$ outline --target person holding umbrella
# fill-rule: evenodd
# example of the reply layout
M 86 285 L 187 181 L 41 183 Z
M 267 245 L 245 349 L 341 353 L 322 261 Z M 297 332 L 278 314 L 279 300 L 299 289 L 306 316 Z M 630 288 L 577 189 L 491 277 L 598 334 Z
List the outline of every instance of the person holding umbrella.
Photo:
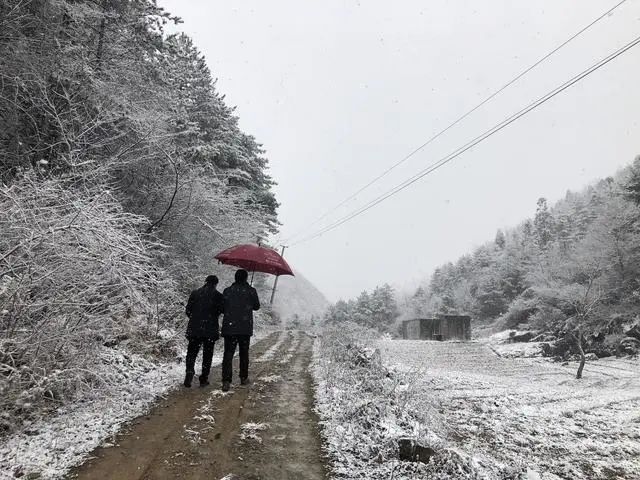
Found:
M 232 380 L 232 360 L 237 346 L 239 347 L 241 384 L 246 385 L 248 381 L 249 353 L 250 338 L 253 333 L 253 311 L 258 310 L 260 305 L 257 292 L 248 282 L 248 269 L 254 273 L 259 272 L 276 275 L 271 300 L 273 302 L 278 275 L 294 275 L 292 270 L 283 257 L 271 248 L 250 244 L 240 244 L 222 251 L 214 257 L 222 264 L 237 266 L 242 269 L 235 272 L 235 283 L 224 290 L 224 315 L 222 331 L 224 342 L 223 369 L 222 368 L 223 391 L 228 391 Z
M 248 384 L 249 353 L 250 339 L 253 334 L 253 311 L 259 310 L 260 304 L 256 289 L 248 284 L 248 272 L 242 268 L 235 272 L 235 282 L 223 291 L 224 303 L 224 314 L 222 328 L 222 335 L 224 339 L 224 349 L 222 369 L 222 391 L 229 391 L 232 380 L 232 363 L 236 348 L 239 347 L 239 374 L 242 386 Z
M 210 372 L 215 341 L 219 340 L 219 326 L 218 317 L 223 311 L 224 300 L 222 294 L 217 290 L 218 278 L 214 275 L 208 275 L 202 287 L 191 292 L 186 308 L 186 313 L 189 318 L 186 335 L 188 342 L 186 361 L 186 372 L 184 382 L 185 387 L 190 388 L 195 374 L 195 362 L 201 346 L 203 347 L 202 364 L 202 370 L 199 378 L 201 387 L 209 386 L 208 377 Z

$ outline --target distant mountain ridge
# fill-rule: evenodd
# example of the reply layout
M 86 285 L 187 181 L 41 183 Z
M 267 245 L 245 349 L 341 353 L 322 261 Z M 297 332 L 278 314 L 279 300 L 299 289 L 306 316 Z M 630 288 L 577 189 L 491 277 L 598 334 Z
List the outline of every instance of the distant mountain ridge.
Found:
M 274 302 L 273 309 L 280 317 L 285 325 L 290 325 L 297 322 L 301 325 L 309 325 L 320 321 L 329 305 L 329 302 L 322 292 L 299 272 L 295 271 L 295 277 L 285 276 L 280 277 Z

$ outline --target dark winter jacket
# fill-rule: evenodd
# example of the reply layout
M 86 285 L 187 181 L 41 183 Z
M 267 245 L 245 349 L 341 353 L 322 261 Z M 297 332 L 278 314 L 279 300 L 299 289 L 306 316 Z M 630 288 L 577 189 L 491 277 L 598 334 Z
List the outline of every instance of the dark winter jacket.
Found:
M 199 337 L 213 338 L 217 340 L 219 337 L 219 324 L 218 317 L 223 312 L 224 304 L 224 299 L 222 294 L 216 290 L 214 286 L 207 284 L 200 288 L 193 291 L 190 296 L 186 308 L 186 313 L 189 318 L 186 335 L 188 338 Z
M 253 311 L 260 309 L 260 303 L 256 289 L 251 286 L 246 282 L 236 282 L 224 290 L 224 316 L 222 328 L 222 336 L 239 335 L 253 335 Z

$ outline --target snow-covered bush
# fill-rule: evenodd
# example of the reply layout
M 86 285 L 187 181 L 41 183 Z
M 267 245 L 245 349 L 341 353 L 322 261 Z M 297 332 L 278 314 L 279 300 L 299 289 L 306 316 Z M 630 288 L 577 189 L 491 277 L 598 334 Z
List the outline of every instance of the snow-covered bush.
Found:
M 519 325 L 527 323 L 538 311 L 538 304 L 531 291 L 529 290 L 522 295 L 513 300 L 513 301 L 509 306 L 507 312 L 498 318 L 497 322 L 499 330 L 500 331 L 517 328 Z
M 55 407 L 84 389 L 88 389 L 109 380 L 97 375 L 94 367 L 101 361 L 97 350 L 126 341 L 139 351 L 170 352 L 173 340 L 171 319 L 175 317 L 176 300 L 173 285 L 152 261 L 151 248 L 163 248 L 147 241 L 139 234 L 145 219 L 125 212 L 109 191 L 97 182 L 83 183 L 81 178 L 39 179 L 34 171 L 28 171 L 18 180 L 0 188 L 0 335 L 0 410 L 5 413 L 0 422 L 0 434 L 20 425 L 20 420 L 30 418 L 48 407 Z
M 470 459 L 447 447 L 442 439 L 445 428 L 439 417 L 436 399 L 416 389 L 416 372 L 404 372 L 387 369 L 383 364 L 380 353 L 376 346 L 378 334 L 355 324 L 345 324 L 327 329 L 314 345 L 314 363 L 313 370 L 316 383 L 316 407 L 322 423 L 325 447 L 330 458 L 333 476 L 342 479 L 366 478 L 370 479 L 407 478 L 468 479 L 480 478 Z M 434 450 L 435 454 L 427 463 L 400 461 L 398 443 L 402 438 L 410 438 Z

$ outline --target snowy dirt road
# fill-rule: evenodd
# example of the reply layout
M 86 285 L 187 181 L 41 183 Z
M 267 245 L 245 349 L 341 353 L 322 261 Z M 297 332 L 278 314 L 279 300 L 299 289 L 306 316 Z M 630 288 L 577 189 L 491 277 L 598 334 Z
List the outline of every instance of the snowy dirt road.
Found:
M 116 446 L 96 449 L 90 460 L 69 474 L 68 478 L 99 480 L 104 479 L 226 479 L 321 479 L 326 477 L 317 422 L 312 410 L 313 404 L 312 380 L 308 371 L 313 340 L 303 333 L 292 331 L 275 333 L 251 349 L 250 386 L 240 386 L 236 377 L 231 392 L 224 393 L 218 388 L 219 366 L 212 371 L 212 386 L 204 389 L 196 387 L 175 392 L 159 404 L 147 415 L 136 420 L 118 437 Z

